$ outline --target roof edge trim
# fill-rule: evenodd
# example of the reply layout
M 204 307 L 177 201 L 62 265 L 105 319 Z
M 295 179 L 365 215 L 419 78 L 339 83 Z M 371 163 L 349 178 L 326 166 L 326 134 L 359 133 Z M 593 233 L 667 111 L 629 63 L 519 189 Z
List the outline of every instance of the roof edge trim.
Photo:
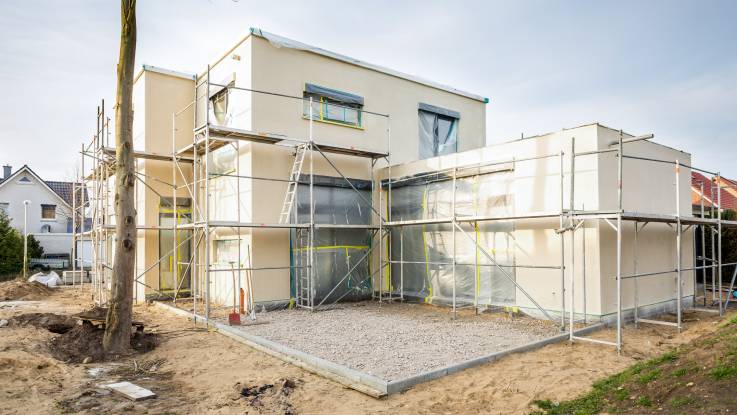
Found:
M 189 80 L 195 80 L 196 76 L 193 74 L 172 70 L 145 64 L 143 64 L 142 68 L 142 72 L 153 72 L 165 75 L 181 78 Z

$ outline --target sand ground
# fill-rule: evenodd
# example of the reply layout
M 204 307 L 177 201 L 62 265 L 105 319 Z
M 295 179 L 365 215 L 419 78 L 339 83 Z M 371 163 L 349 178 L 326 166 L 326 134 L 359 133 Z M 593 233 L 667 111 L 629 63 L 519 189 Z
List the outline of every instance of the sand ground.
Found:
M 217 333 L 193 327 L 192 322 L 154 306 L 136 305 L 135 318 L 144 322 L 147 328 L 161 334 L 161 344 L 152 352 L 102 364 L 65 364 L 49 356 L 47 343 L 54 333 L 31 327 L 0 327 L 0 413 L 16 414 L 73 412 L 88 413 L 118 413 L 128 411 L 136 413 L 297 413 L 306 414 L 329 413 L 464 413 L 521 414 L 529 412 L 533 399 L 543 398 L 558 400 L 569 399 L 588 389 L 593 381 L 617 372 L 636 361 L 655 355 L 714 331 L 719 320 L 712 314 L 688 314 L 684 332 L 678 334 L 671 328 L 658 326 L 628 327 L 624 329 L 625 350 L 620 356 L 610 347 L 592 344 L 554 344 L 535 351 L 515 355 L 418 386 L 404 393 L 377 400 L 259 352 Z M 46 299 L 12 307 L 0 307 L 0 318 L 8 318 L 18 314 L 41 311 L 71 314 L 89 307 L 92 301 L 86 288 L 61 288 Z M 114 380 L 131 380 L 159 394 L 156 399 L 132 403 L 116 396 L 102 393 L 95 385 Z M 274 399 L 246 400 L 237 392 L 243 387 L 279 383 L 288 378 L 295 385 L 291 393 Z M 595 337 L 613 339 L 613 329 L 596 333 Z M 137 372 L 119 370 L 127 367 L 137 367 Z M 95 375 L 89 373 L 90 369 L 104 373 Z M 153 367 L 147 372 L 139 367 Z

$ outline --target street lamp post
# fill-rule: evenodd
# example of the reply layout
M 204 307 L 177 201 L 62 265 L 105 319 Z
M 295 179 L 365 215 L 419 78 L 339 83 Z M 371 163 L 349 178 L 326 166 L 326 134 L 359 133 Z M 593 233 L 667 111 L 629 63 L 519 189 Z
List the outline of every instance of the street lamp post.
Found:
M 30 202 L 29 200 L 24 200 L 23 205 L 24 203 L 24 236 L 23 259 L 23 276 L 25 281 L 27 278 L 27 271 L 28 259 L 27 244 L 28 246 L 27 240 L 28 236 L 27 227 L 27 209 Z

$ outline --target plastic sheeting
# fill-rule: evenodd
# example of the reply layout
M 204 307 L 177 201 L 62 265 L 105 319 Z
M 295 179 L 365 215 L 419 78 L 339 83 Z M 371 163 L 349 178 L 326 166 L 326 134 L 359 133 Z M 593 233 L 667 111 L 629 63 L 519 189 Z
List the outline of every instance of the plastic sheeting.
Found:
M 340 299 L 344 301 L 356 301 L 370 298 L 372 293 L 371 281 L 369 277 L 370 261 L 362 259 L 370 247 L 370 231 L 357 229 L 317 229 L 314 238 L 314 256 L 316 268 L 314 283 L 314 300 L 316 305 L 325 299 L 326 305 Z M 353 189 L 340 187 L 314 186 L 315 214 L 315 224 L 370 224 L 371 208 L 366 202 L 371 200 L 370 190 L 361 190 L 364 200 Z M 307 241 L 307 230 L 297 230 L 292 232 L 292 260 L 295 265 L 306 264 L 310 246 Z M 309 185 L 299 184 L 297 192 L 297 223 L 309 223 Z M 309 272 L 307 268 L 292 270 L 292 293 L 295 294 L 295 280 Z M 356 269 L 344 281 L 340 282 L 352 267 L 357 264 Z M 338 287 L 326 298 L 336 285 Z
M 389 278 L 384 278 L 392 284 L 385 287 L 398 295 L 401 288 L 406 298 L 429 302 L 452 303 L 454 284 L 457 304 L 514 305 L 516 292 L 514 284 L 476 248 L 475 244 L 457 230 L 455 238 L 456 268 L 454 280 L 452 268 L 453 254 L 452 224 L 405 226 L 391 230 L 391 260 L 410 262 L 402 264 L 393 262 Z M 512 173 L 507 171 L 456 179 L 456 214 L 460 216 L 481 215 L 512 215 L 513 206 L 511 191 Z M 391 209 L 391 220 L 406 220 L 452 217 L 453 180 L 419 182 L 415 180 L 411 185 L 392 186 Z M 503 268 L 514 279 L 515 269 L 509 265 L 514 265 L 513 222 L 496 221 L 462 225 L 465 231 L 480 242 L 481 246 L 501 265 L 508 265 Z
M 51 271 L 51 272 L 47 274 L 39 272 L 31 276 L 28 280 L 30 282 L 38 282 L 47 286 L 48 287 L 55 287 L 63 284 L 59 276 L 55 271 Z
M 457 118 L 449 117 L 444 115 L 419 109 L 418 111 L 419 133 L 419 154 L 421 159 L 455 153 L 457 148 Z

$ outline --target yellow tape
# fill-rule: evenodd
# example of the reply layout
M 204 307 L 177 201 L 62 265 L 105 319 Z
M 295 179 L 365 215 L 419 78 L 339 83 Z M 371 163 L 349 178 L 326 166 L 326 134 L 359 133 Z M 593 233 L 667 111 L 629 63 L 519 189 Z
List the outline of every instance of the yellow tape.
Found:
M 346 255 L 348 254 L 348 250 L 351 249 L 360 250 L 369 248 L 369 246 L 361 246 L 355 245 L 357 246 L 347 245 L 336 245 L 332 246 L 321 246 L 313 248 L 316 250 L 327 250 L 346 249 Z M 311 249 L 308 247 L 301 248 L 295 248 L 294 251 L 307 251 Z
M 384 280 L 385 280 L 384 287 L 384 291 L 388 292 L 392 292 L 391 281 L 391 262 L 387 267 L 383 268 Z M 385 246 L 381 248 L 384 249 L 385 247 L 385 255 L 384 257 L 387 261 L 390 257 L 389 248 L 389 239 L 387 238 Z M 388 217 L 389 206 L 388 205 L 388 196 L 385 200 L 387 201 L 386 208 L 385 217 Z M 382 240 L 381 235 L 380 236 L 380 240 Z
M 429 261 L 429 249 L 427 244 L 425 235 L 426 231 L 426 226 L 424 223 L 422 226 L 422 237 L 424 254 L 425 258 L 426 272 L 426 280 L 428 283 L 428 295 L 424 299 L 424 303 L 431 303 L 433 294 L 432 283 L 430 278 Z M 427 215 L 427 192 L 428 186 L 426 185 L 423 193 L 422 204 L 421 202 L 422 210 L 422 218 L 424 219 Z

